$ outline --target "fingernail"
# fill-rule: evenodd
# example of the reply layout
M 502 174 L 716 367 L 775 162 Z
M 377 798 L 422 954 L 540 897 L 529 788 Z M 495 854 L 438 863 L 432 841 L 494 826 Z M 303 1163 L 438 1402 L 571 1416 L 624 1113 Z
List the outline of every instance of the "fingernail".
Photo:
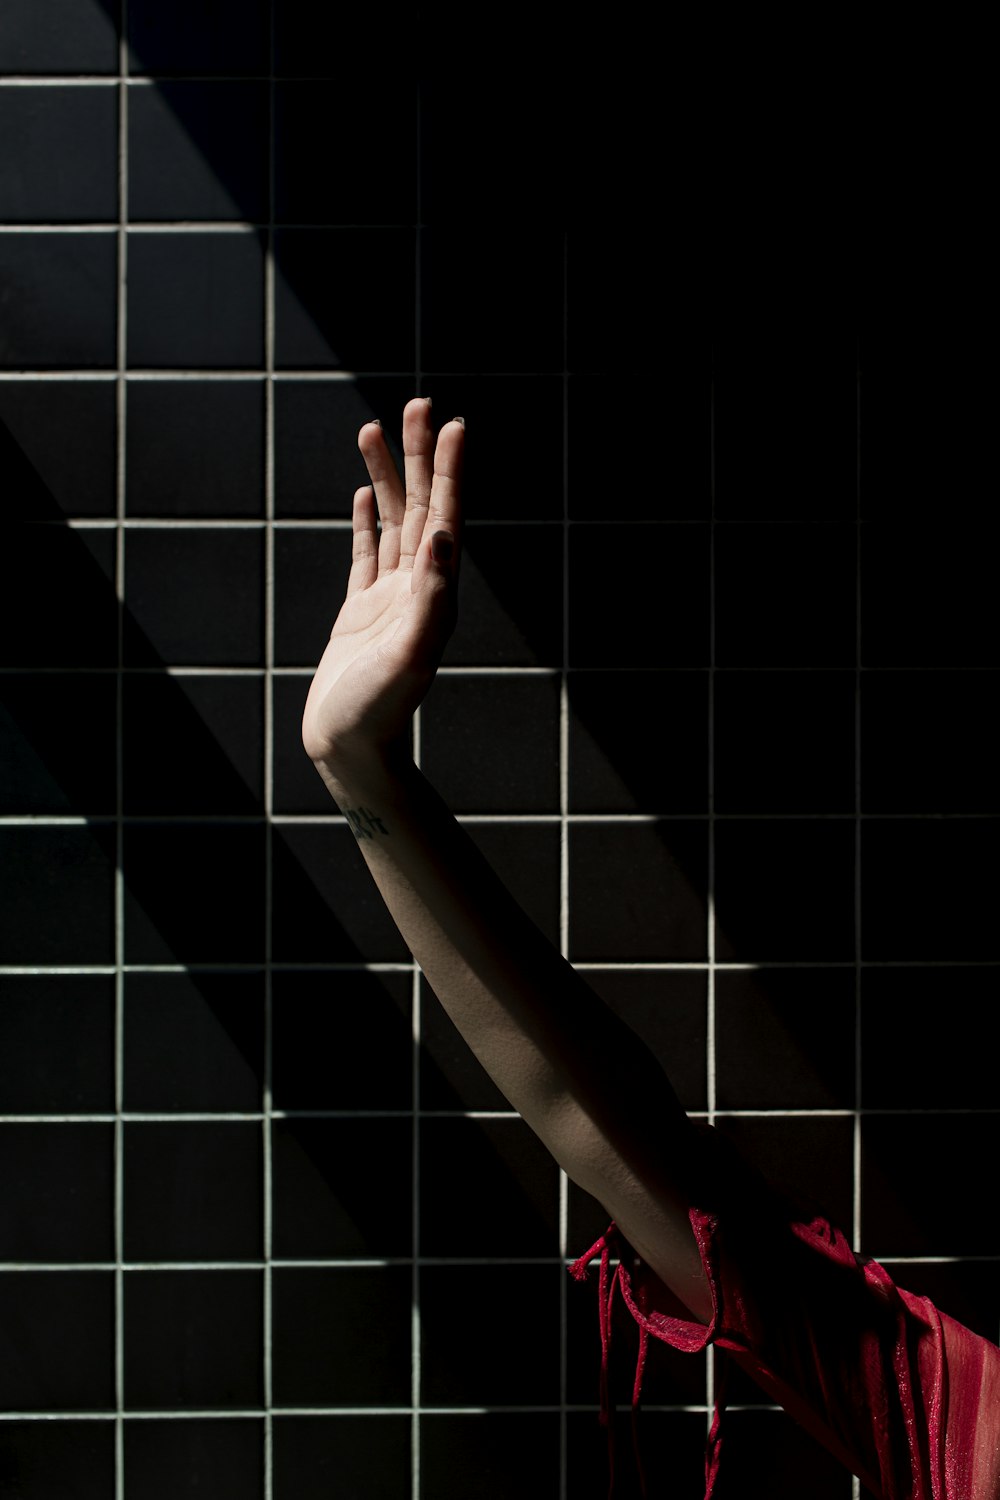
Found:
M 370 425 L 375 425 L 381 428 L 382 425 L 380 419 L 374 417 L 370 419 Z
M 428 395 L 423 397 L 424 400 L 428 408 L 432 407 L 432 397 Z
M 451 419 L 461 425 L 464 429 L 465 425 L 465 421 L 464 417 L 460 416 L 456 416 Z
M 431 540 L 431 554 L 434 561 L 439 562 L 447 562 L 452 559 L 454 548 L 454 542 L 452 537 L 449 533 L 441 531 L 433 534 Z

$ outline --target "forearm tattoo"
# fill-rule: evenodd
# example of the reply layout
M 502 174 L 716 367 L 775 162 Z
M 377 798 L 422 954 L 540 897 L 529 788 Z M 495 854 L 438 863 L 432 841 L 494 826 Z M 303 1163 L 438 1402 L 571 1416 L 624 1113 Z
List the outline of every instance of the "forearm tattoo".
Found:
M 370 809 L 363 807 L 344 809 L 350 828 L 358 840 L 373 838 L 377 832 L 387 836 L 389 831 L 379 816 Z

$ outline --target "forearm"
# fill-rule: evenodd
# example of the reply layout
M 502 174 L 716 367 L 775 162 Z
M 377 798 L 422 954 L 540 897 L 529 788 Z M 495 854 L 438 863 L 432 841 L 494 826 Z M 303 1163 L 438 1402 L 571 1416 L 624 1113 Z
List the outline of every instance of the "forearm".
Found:
M 396 924 L 443 1006 L 503 1093 L 573 1179 L 601 1201 L 640 1251 L 657 1264 L 648 1239 L 673 1240 L 671 1256 L 689 1259 L 686 1169 L 691 1128 L 661 1067 L 632 1031 L 610 1011 L 528 918 L 412 762 L 387 764 L 374 756 L 348 769 L 319 766 L 326 784 L 357 835 L 359 847 Z

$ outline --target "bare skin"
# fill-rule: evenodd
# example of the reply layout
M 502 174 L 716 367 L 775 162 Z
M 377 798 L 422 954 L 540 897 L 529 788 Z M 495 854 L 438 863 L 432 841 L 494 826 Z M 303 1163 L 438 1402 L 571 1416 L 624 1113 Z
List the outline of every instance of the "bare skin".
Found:
M 365 424 L 358 440 L 372 482 L 355 494 L 353 562 L 344 601 L 309 692 L 302 727 L 304 747 L 355 832 L 362 853 L 395 922 L 442 1004 L 497 1085 L 573 1180 L 599 1200 L 625 1237 L 689 1314 L 706 1323 L 712 1316 L 712 1301 L 688 1215 L 701 1188 L 694 1130 L 659 1064 L 530 922 L 412 762 L 409 746 L 412 716 L 429 689 L 455 619 L 461 533 L 461 472 L 465 433 L 461 421 L 446 422 L 435 441 L 428 402 L 417 397 L 406 405 L 403 420 L 404 475 L 399 477 L 378 424 Z

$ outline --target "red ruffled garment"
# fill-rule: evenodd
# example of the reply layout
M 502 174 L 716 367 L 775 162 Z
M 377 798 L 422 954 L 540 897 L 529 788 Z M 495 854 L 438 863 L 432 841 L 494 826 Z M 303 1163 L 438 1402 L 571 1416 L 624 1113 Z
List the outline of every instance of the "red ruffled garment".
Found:
M 788 1201 L 748 1175 L 738 1193 L 725 1193 L 720 1208 L 690 1211 L 691 1221 L 713 1297 L 714 1315 L 708 1326 L 657 1309 L 657 1300 L 673 1305 L 656 1277 L 640 1264 L 631 1275 L 624 1262 L 635 1258 L 619 1241 L 614 1226 L 570 1269 L 581 1280 L 595 1254 L 601 1259 L 602 1404 L 607 1411 L 607 1356 L 612 1301 L 617 1287 L 640 1331 L 634 1399 L 638 1401 L 648 1337 L 653 1336 L 684 1352 L 698 1352 L 712 1343 L 745 1370 L 765 1393 L 792 1416 L 882 1500 L 1000 1500 L 1000 1348 L 951 1319 L 928 1300 L 898 1288 L 880 1264 L 854 1254 L 845 1236 L 824 1218 L 797 1218 Z M 718 1400 L 706 1454 L 706 1500 L 713 1495 L 723 1445 L 722 1398 Z M 612 1273 L 611 1256 L 623 1257 Z

